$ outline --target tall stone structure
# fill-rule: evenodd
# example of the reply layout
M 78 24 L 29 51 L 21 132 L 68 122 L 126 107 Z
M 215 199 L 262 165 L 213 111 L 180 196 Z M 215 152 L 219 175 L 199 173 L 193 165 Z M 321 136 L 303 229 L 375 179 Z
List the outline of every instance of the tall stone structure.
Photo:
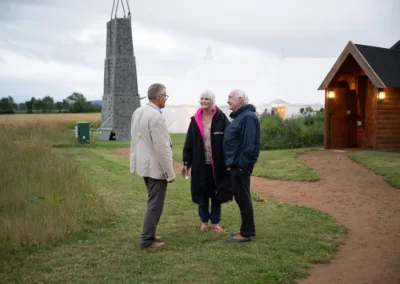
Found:
M 102 111 L 101 120 L 102 124 L 98 131 L 101 140 L 131 140 L 130 134 L 131 118 L 133 113 L 136 108 L 140 107 L 140 98 L 138 92 L 138 88 L 136 67 L 136 63 L 134 54 L 130 13 L 127 17 L 117 18 L 115 13 L 115 18 L 112 18 L 107 24 L 107 32 L 106 55 L 104 70 L 104 94 L 102 100 Z

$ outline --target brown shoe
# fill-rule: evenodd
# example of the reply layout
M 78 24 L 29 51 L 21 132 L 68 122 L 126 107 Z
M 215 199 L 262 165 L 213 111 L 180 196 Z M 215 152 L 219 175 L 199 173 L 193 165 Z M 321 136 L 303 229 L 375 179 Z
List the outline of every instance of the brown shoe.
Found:
M 165 246 L 165 243 L 161 242 L 151 242 L 153 243 L 149 243 L 151 244 L 146 247 L 147 248 L 161 248 Z

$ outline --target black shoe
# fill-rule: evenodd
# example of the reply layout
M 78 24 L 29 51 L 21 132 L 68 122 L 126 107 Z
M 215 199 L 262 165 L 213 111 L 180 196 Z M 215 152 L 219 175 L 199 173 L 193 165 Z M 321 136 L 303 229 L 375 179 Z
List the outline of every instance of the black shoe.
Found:
M 235 239 L 237 238 L 232 237 L 230 238 L 225 240 L 225 242 L 230 243 L 235 243 L 250 242 L 251 240 L 251 238 Z
M 240 232 L 232 232 L 230 236 L 232 236 L 232 237 L 238 234 L 240 234 Z M 255 233 L 251 233 L 251 237 L 255 237 Z

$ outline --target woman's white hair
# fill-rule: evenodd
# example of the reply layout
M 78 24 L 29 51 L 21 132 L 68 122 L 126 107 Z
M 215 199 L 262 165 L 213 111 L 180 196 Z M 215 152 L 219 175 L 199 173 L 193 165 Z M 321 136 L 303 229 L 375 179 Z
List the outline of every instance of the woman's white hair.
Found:
M 203 91 L 200 95 L 200 101 L 202 98 L 206 98 L 210 99 L 211 102 L 214 107 L 215 101 L 215 97 L 214 93 L 210 90 L 207 90 Z
M 249 99 L 245 92 L 239 89 L 238 89 L 231 91 L 231 94 L 235 95 L 236 98 L 242 98 L 242 104 L 243 106 L 249 104 Z

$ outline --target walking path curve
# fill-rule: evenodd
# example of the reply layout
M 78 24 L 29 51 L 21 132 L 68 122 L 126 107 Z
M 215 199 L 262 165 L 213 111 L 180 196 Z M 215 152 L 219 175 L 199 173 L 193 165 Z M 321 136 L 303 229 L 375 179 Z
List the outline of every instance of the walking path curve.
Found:
M 349 230 L 347 236 L 336 257 L 328 264 L 321 264 L 313 265 L 309 271 L 310 275 L 308 278 L 299 280 L 298 283 L 325 284 L 329 283 L 342 284 L 391 284 L 400 283 L 400 190 L 391 187 L 379 176 L 348 158 L 349 151 L 342 152 L 327 150 L 323 151 L 307 152 L 298 158 L 321 175 L 320 181 L 314 182 L 299 182 L 270 180 L 252 176 L 251 184 L 252 190 L 261 194 L 266 197 L 280 200 L 284 202 L 311 207 L 323 211 L 336 218 L 337 222 Z M 128 156 L 129 149 L 115 149 L 118 153 Z

